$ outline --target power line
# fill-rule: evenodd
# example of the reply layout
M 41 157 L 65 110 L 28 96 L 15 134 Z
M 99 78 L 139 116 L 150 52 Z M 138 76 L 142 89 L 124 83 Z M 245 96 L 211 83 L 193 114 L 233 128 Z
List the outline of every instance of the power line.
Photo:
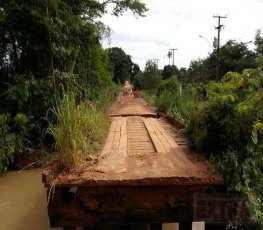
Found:
M 227 16 L 213 15 L 213 18 L 218 18 L 218 26 L 214 28 L 217 30 L 218 30 L 217 46 L 217 56 L 216 71 L 216 80 L 219 81 L 219 76 L 220 60 L 220 37 L 221 27 L 222 29 L 223 25 L 221 25 L 221 18 L 227 18 Z

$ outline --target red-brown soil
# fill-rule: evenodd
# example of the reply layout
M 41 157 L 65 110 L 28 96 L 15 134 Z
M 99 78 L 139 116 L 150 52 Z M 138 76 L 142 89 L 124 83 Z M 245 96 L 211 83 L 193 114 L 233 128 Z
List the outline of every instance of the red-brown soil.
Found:
M 52 164 L 45 169 L 43 173 L 43 178 L 46 186 L 54 185 L 59 186 L 92 186 L 115 185 L 141 185 L 145 186 L 150 185 L 220 185 L 224 183 L 222 176 L 214 172 L 208 170 L 205 160 L 198 154 L 190 151 L 187 147 L 187 142 L 179 133 L 176 129 L 167 123 L 164 118 L 153 118 L 158 117 L 155 109 L 141 98 L 135 97 L 130 91 L 127 96 L 120 95 L 113 104 L 108 113 L 112 118 L 112 123 L 110 128 L 108 137 L 102 150 L 98 154 L 89 157 L 77 167 L 73 169 L 68 173 L 64 173 L 58 174 L 57 168 L 58 164 Z M 130 87 L 128 84 L 124 87 Z

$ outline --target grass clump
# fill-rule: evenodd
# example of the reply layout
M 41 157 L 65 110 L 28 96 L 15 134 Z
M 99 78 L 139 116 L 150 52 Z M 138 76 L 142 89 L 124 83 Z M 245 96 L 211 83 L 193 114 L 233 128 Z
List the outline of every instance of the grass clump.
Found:
M 83 102 L 77 103 L 75 93 L 64 93 L 63 97 L 57 103 L 56 107 L 50 110 L 53 122 L 49 120 L 49 126 L 48 131 L 54 138 L 56 142 L 56 150 L 58 154 L 58 158 L 66 168 L 73 168 L 81 158 L 87 154 L 94 153 L 102 143 L 107 133 L 109 122 L 104 112 L 97 110 L 97 105 L 87 100 Z
M 147 102 L 153 105 L 155 105 L 156 97 L 156 90 L 146 90 L 144 91 L 140 91 L 139 96 L 144 98 Z
M 183 89 L 180 93 L 180 84 L 177 78 L 173 77 L 168 80 L 166 80 L 161 84 L 157 90 L 157 94 L 155 104 L 157 108 L 157 111 L 167 113 L 177 117 L 178 118 L 186 122 L 188 122 L 192 110 L 197 100 L 196 99 L 192 93 L 191 89 L 189 88 Z

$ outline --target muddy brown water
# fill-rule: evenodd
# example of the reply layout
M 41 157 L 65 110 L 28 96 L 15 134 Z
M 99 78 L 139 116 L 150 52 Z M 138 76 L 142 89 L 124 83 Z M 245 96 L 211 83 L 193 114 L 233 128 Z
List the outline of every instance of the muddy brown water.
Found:
M 8 172 L 0 176 L 0 230 L 52 230 L 49 226 L 49 221 L 47 211 L 46 188 L 45 190 L 44 186 L 41 181 L 41 177 L 42 169 L 35 169 L 31 170 L 26 170 L 19 173 L 15 171 Z M 129 229 L 148 230 L 149 226 L 135 226 Z M 168 230 L 176 230 L 177 229 L 173 224 L 173 228 L 171 225 L 165 225 L 163 229 Z M 111 230 L 115 230 L 120 229 L 116 226 L 114 227 L 106 227 L 103 229 Z M 60 230 L 63 228 L 51 228 L 54 229 Z
M 49 221 L 47 213 L 46 190 L 41 182 L 41 177 L 42 169 L 34 169 L 32 170 L 26 170 L 19 173 L 16 171 L 8 172 L 0 176 L 0 229 L 7 230 L 47 230 L 51 229 L 49 226 Z

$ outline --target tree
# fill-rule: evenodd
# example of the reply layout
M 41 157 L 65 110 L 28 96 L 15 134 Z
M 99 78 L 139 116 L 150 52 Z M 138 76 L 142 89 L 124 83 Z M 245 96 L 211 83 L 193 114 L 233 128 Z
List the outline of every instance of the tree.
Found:
M 123 14 L 124 11 L 130 10 L 137 16 L 143 16 L 147 9 L 144 3 L 139 0 L 117 1 L 110 0 L 106 1 L 82 0 L 75 0 L 65 1 L 61 0 L 49 1 L 40 1 L 36 2 L 32 0 L 5 1 L 1 0 L 0 29 L 0 48 L 1 60 L 8 58 L 5 63 L 8 67 L 9 74 L 23 74 L 30 71 L 34 76 L 39 77 L 54 76 L 55 71 L 74 73 L 75 67 L 81 52 L 91 52 L 83 47 L 92 47 L 91 42 L 99 41 L 102 35 L 104 26 L 100 23 L 94 21 L 94 19 L 100 17 L 107 12 L 109 3 L 113 6 L 113 14 L 117 16 Z M 90 54 L 89 59 L 93 57 Z
M 174 75 L 178 75 L 179 70 L 178 69 L 175 65 L 166 65 L 162 71 L 161 75 L 162 75 L 163 80 L 166 80 L 170 78 Z
M 38 145 L 44 129 L 48 125 L 42 117 L 46 116 L 47 109 L 53 105 L 56 97 L 61 96 L 60 91 L 62 84 L 66 91 L 77 91 L 79 100 L 84 92 L 88 94 L 89 101 L 98 96 L 99 90 L 106 90 L 112 86 L 111 76 L 108 70 L 109 59 L 100 42 L 101 38 L 107 34 L 106 26 L 99 22 L 99 18 L 108 11 L 108 6 L 111 5 L 112 13 L 116 16 L 123 14 L 126 10 L 131 10 L 135 16 L 143 16 L 147 9 L 144 3 L 139 0 L 107 0 L 103 1 L 95 0 L 44 0 L 40 1 L 28 0 L 22 0 L 8 1 L 0 0 L 0 99 L 1 103 L 0 114 L 9 119 L 4 123 L 14 125 L 15 118 L 20 117 L 30 120 L 18 130 L 13 127 L 5 130 L 15 131 L 14 135 L 19 138 L 26 128 L 28 135 L 27 147 L 29 142 L 38 139 Z M 16 146 L 22 138 L 15 140 Z
M 261 34 L 261 30 L 257 30 L 255 37 L 255 39 L 254 43 L 256 47 L 255 50 L 256 54 L 258 57 L 262 57 L 263 55 L 263 38 Z
M 45 85 L 51 87 L 41 87 L 42 92 L 40 93 L 43 97 L 48 94 L 56 92 L 56 88 L 62 83 L 66 89 L 76 85 L 93 88 L 96 86 L 104 87 L 110 77 L 108 70 L 108 59 L 100 44 L 100 40 L 107 31 L 106 27 L 100 22 L 94 20 L 100 17 L 108 11 L 109 3 L 113 8 L 113 14 L 117 16 L 123 14 L 124 11 L 130 10 L 137 16 L 143 16 L 147 9 L 144 3 L 139 0 L 117 1 L 71 0 L 67 1 L 61 0 L 47 1 L 20 0 L 12 1 L 6 1 L 0 0 L 0 78 L 1 82 L 0 91 L 1 95 L 0 98 L 5 105 L 9 106 L 10 102 L 8 98 L 12 97 L 12 101 L 21 100 L 21 91 L 7 98 L 6 93 L 11 92 L 19 88 L 17 84 L 22 86 L 25 81 L 33 82 L 32 79 L 38 81 L 43 81 Z M 29 106 L 28 100 L 32 102 L 31 98 L 35 93 L 31 91 L 31 87 L 29 87 L 30 92 L 24 93 L 30 96 L 22 102 Z M 47 107 L 51 102 L 53 97 L 47 95 Z M 38 117 L 44 114 L 38 113 Z M 48 90 L 45 93 L 42 89 Z M 4 104 L 1 109 L 5 109 Z
M 137 90 L 142 89 L 142 85 L 141 87 L 143 75 L 142 71 L 139 72 L 135 75 L 132 83 L 133 83 L 134 89 L 135 90 Z
M 220 58 L 220 76 L 224 76 L 229 71 L 241 73 L 244 69 L 250 68 L 254 68 L 256 67 L 256 63 L 255 62 L 256 56 L 254 52 L 248 49 L 247 44 L 242 42 L 238 42 L 231 40 L 230 40 L 223 46 L 222 47 L 220 53 L 221 53 Z
M 109 69 L 110 71 L 113 75 L 113 80 L 114 82 L 123 84 L 126 80 L 130 79 L 132 72 L 133 64 L 131 58 L 131 56 L 126 54 L 123 50 L 123 49 L 117 47 L 113 47 L 108 49 L 107 50 L 109 58 Z
M 255 68 L 256 64 L 255 61 L 256 57 L 255 53 L 247 48 L 247 44 L 241 42 L 239 43 L 230 39 L 226 44 L 221 47 L 220 52 L 220 78 L 222 78 L 227 72 L 232 71 L 240 73 L 245 69 L 250 68 Z M 207 82 L 211 80 L 215 80 L 215 71 L 216 57 L 216 53 L 214 50 L 207 58 L 195 60 L 191 61 L 190 65 L 187 71 L 188 81 L 195 82 Z
M 132 81 L 130 82 L 133 82 L 136 75 L 140 72 L 141 72 L 139 65 L 135 63 L 133 63 L 131 74 L 130 80 Z
M 141 87 L 144 89 L 148 90 L 157 88 L 161 81 L 161 76 L 156 63 L 154 60 L 148 60 L 146 63 L 145 70 L 144 70 L 141 82 Z
M 206 82 L 215 78 L 213 78 L 215 72 L 214 71 L 215 69 L 213 65 L 210 65 L 209 60 L 210 59 L 197 59 L 199 60 L 194 60 L 190 62 L 190 65 L 187 71 L 187 82 Z

